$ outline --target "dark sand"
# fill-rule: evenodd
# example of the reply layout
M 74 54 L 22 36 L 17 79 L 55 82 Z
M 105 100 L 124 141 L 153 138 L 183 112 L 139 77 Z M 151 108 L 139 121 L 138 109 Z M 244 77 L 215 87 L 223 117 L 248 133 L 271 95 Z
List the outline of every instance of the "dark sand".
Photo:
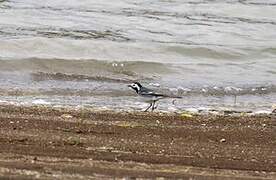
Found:
M 104 111 L 61 109 L 45 107 L 22 107 L 1 105 L 0 110 L 0 177 L 19 179 L 32 179 L 36 178 L 47 179 L 59 178 L 64 179 L 93 179 L 114 178 L 112 177 L 146 178 L 163 177 L 168 178 L 215 179 L 276 179 L 276 115 L 235 117 L 227 116 L 202 115 L 186 118 L 176 114 L 142 113 L 123 113 Z

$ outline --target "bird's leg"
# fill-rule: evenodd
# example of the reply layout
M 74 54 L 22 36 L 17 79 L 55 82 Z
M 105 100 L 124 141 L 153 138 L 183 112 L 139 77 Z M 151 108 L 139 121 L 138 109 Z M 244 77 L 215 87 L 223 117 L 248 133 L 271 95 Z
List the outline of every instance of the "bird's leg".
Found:
M 156 107 L 155 105 L 154 109 L 157 109 L 158 106 L 156 102 Z
M 155 106 L 155 102 L 157 101 L 153 101 L 152 110 L 153 112 L 154 110 L 155 108 L 156 110 Z
M 147 109 L 143 112 L 147 112 L 148 110 L 152 105 L 152 103 L 150 103 L 150 106 L 146 108 Z

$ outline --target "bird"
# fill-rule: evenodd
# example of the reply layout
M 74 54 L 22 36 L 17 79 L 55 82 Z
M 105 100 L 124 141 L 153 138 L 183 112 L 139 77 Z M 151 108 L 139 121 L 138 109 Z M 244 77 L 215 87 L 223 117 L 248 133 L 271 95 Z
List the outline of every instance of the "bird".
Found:
M 128 85 L 128 87 L 133 89 L 138 95 L 146 99 L 146 102 L 148 102 L 151 104 L 143 111 L 147 112 L 151 107 L 152 112 L 153 111 L 157 108 L 157 104 L 155 107 L 155 104 L 158 100 L 166 98 L 181 98 L 183 97 L 176 96 L 172 96 L 158 93 L 150 89 L 143 86 L 138 82 L 134 82 L 134 83 Z

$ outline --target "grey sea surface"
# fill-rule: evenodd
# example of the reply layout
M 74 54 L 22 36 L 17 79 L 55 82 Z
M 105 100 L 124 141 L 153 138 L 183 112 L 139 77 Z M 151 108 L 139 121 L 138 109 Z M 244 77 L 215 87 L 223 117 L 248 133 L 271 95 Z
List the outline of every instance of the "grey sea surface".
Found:
M 139 99 L 126 85 L 137 80 L 146 86 L 162 93 L 184 96 L 176 101 L 167 98 L 159 103 L 159 110 L 170 111 L 181 111 L 185 109 L 193 108 L 254 110 L 271 109 L 276 102 L 276 0 L 227 0 L 223 1 L 199 0 L 117 0 L 113 1 L 69 0 L 0 0 L 0 102 L 78 106 L 89 106 L 112 109 L 137 110 L 144 109 L 148 105 Z

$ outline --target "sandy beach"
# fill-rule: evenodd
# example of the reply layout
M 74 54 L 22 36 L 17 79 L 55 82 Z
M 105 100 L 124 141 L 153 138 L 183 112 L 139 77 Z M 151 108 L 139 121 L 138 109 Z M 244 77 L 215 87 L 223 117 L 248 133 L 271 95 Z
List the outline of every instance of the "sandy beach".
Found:
M 69 108 L 57 108 L 38 106 L 27 107 L 8 105 L 1 105 L 0 110 L 0 176 L 15 179 L 51 179 L 56 178 L 63 179 L 126 178 L 151 178 L 162 177 L 166 178 L 217 179 L 276 179 L 276 173 L 276 119 L 276 115 L 252 116 L 231 116 L 195 115 L 188 117 L 177 114 L 130 112 L 99 111 L 91 109 L 82 109 L 76 110 Z
M 203 0 L 184 1 L 178 0 L 116 0 L 86 1 L 74 0 L 67 1 L 55 0 L 0 0 L 0 179 L 47 179 L 125 179 L 139 179 L 236 180 L 255 180 L 276 179 L 276 4 L 276 0 L 229 0 L 225 1 Z M 158 100 L 154 112 L 143 112 L 153 100 Z

